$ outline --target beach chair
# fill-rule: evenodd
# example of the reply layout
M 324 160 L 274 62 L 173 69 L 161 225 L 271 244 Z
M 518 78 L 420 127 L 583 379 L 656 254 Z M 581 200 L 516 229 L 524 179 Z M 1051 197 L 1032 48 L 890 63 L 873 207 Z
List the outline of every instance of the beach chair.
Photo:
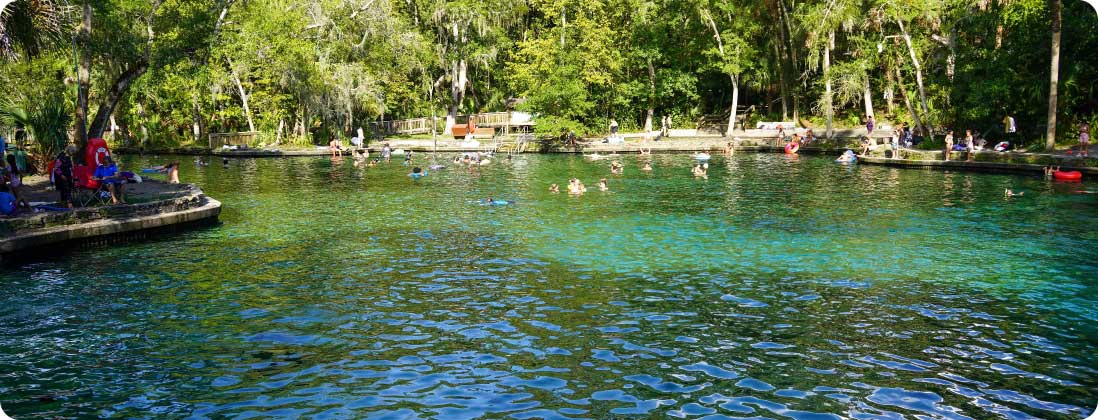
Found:
M 73 167 L 75 186 L 73 193 L 73 199 L 74 203 L 81 207 L 87 207 L 92 204 L 99 205 L 103 205 L 109 201 L 110 195 L 107 189 L 106 184 L 93 179 L 94 167 L 83 165 Z

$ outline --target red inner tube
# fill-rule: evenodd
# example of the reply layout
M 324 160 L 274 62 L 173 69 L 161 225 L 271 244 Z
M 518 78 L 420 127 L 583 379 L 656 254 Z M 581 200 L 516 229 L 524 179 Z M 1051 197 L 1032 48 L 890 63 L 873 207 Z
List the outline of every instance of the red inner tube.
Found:
M 795 154 L 799 148 L 799 146 L 795 143 L 791 142 L 786 145 L 784 149 L 785 153 L 790 154 Z
M 1054 178 L 1060 180 L 1081 180 L 1082 176 L 1081 172 L 1077 171 L 1055 171 L 1053 174 Z

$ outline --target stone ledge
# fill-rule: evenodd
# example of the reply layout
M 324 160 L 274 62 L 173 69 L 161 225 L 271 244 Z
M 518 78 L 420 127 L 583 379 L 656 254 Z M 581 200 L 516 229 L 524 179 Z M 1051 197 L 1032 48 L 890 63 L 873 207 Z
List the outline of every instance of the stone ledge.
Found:
M 0 255 L 16 253 L 48 245 L 140 231 L 157 229 L 169 226 L 217 219 L 221 209 L 220 202 L 203 194 L 201 190 L 194 188 L 189 196 L 141 204 L 84 209 L 68 212 L 49 213 L 25 219 L 27 223 L 20 229 L 12 232 L 0 238 Z M 47 221 L 53 218 L 64 219 L 65 223 L 47 226 Z
M 888 158 L 868 156 L 859 158 L 859 162 L 863 163 L 897 167 L 920 168 L 930 168 L 954 170 L 967 170 L 997 172 L 1032 173 L 1043 174 L 1043 169 L 1046 165 L 1005 162 L 950 160 L 951 161 L 936 160 L 892 159 Z M 1098 168 L 1093 167 L 1061 165 L 1061 170 L 1076 170 L 1088 175 L 1098 175 Z

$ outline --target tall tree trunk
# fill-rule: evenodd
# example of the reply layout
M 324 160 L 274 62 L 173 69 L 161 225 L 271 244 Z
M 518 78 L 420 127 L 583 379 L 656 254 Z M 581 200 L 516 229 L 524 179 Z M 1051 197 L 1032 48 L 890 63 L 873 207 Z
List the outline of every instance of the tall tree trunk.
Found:
M 894 115 L 894 106 L 895 84 L 892 71 L 886 63 L 885 65 L 886 86 L 884 90 L 884 95 L 886 102 L 887 113 L 890 115 Z
M 830 72 L 830 52 L 834 39 L 834 32 L 830 32 L 827 44 L 824 47 L 824 53 L 823 70 L 825 77 L 825 95 L 826 133 L 826 137 L 830 140 L 833 136 L 833 105 L 832 80 Z
M 947 77 L 951 84 L 954 80 L 956 57 L 956 42 L 958 35 L 958 30 L 955 26 L 951 31 L 948 41 L 949 54 L 947 58 L 947 66 L 946 71 Z
M 250 132 L 254 132 L 255 128 L 249 106 L 248 95 L 243 87 L 240 79 L 231 61 L 229 63 L 232 80 L 237 88 L 242 101 L 243 108 Z
M 732 98 L 732 104 L 729 119 L 728 126 L 725 133 L 725 137 L 732 137 L 738 109 L 738 93 L 739 93 L 737 76 L 730 75 L 733 89 Z
M 910 96 L 907 90 L 904 86 L 902 75 L 899 69 L 899 66 L 895 66 L 894 69 L 897 82 L 897 87 L 903 98 L 905 104 L 911 116 L 916 127 L 923 127 L 922 122 L 918 114 L 912 104 Z
M 782 0 L 776 0 L 781 16 L 781 23 L 783 38 L 783 48 L 785 55 L 788 60 L 785 67 L 788 91 L 792 104 L 792 116 L 793 120 L 799 122 L 799 97 L 795 89 L 796 77 L 799 62 L 796 49 L 793 44 L 792 37 L 792 25 L 790 17 L 790 11 L 786 3 Z
M 108 91 L 105 100 L 100 103 L 94 118 L 88 130 L 88 138 L 101 138 L 106 127 L 110 117 L 122 96 L 127 92 L 133 81 L 145 73 L 148 68 L 148 61 L 141 60 L 125 71 L 117 78 Z
M 1050 87 L 1046 139 L 1046 150 L 1051 151 L 1055 148 L 1058 93 L 1058 84 L 1059 54 L 1061 38 L 1061 11 L 1062 7 L 1061 0 L 1049 0 L 1050 11 L 1052 16 L 1051 29 L 1052 34 L 1051 49 Z
M 786 64 L 781 51 L 781 47 L 777 44 L 773 44 L 773 50 L 778 66 L 778 71 L 781 101 L 782 111 L 782 121 L 787 121 L 789 116 L 788 101 L 789 90 L 786 78 L 785 70 Z
M 865 86 L 863 95 L 864 99 L 865 112 L 867 116 L 875 118 L 873 104 L 872 100 L 871 81 L 867 71 L 865 82 Z
M 81 49 L 80 61 L 77 73 L 78 85 L 78 95 L 75 119 L 76 125 L 76 136 L 74 140 L 81 151 L 85 149 L 88 141 L 87 118 L 89 105 L 88 100 L 90 85 L 91 52 L 90 46 L 92 23 L 92 8 L 89 0 L 85 0 L 82 23 L 79 30 L 79 34 Z
M 645 133 L 650 133 L 652 129 L 654 113 L 655 87 L 655 73 L 653 63 L 651 58 L 648 58 L 647 63 L 649 82 L 649 95 L 648 106 L 644 126 Z
M 138 102 L 137 105 L 138 119 L 139 119 L 141 135 L 139 142 L 139 149 L 143 150 L 147 143 L 148 137 L 148 131 L 144 109 L 144 108 L 141 102 Z
M 195 142 L 198 142 L 205 137 L 205 133 L 206 129 L 199 102 L 198 94 L 196 90 L 192 89 L 191 95 L 192 97 L 192 132 Z
M 276 132 L 276 139 L 275 144 L 280 144 L 282 137 L 285 125 L 285 118 L 280 118 L 279 124 L 278 128 Z M 363 136 L 360 129 L 359 137 L 362 138 Z
M 463 100 L 467 82 L 467 67 L 465 59 L 459 59 L 452 64 L 451 77 L 451 88 L 452 102 L 448 112 L 444 134 L 452 134 L 452 128 L 456 122 L 456 118 L 460 104 Z
M 915 71 L 917 87 L 919 92 L 922 115 L 929 115 L 920 63 L 917 58 L 911 39 L 903 24 L 902 20 L 897 19 L 897 22 L 908 50 Z M 924 126 L 924 134 L 929 135 L 933 135 L 928 129 L 930 128 Z

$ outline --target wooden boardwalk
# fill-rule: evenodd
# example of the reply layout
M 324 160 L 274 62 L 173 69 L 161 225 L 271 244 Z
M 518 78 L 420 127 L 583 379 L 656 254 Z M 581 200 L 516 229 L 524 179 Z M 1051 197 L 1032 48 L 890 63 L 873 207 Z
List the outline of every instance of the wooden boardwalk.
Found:
M 431 133 L 433 126 L 437 132 L 441 133 L 445 129 L 441 125 L 445 123 L 445 117 L 433 118 L 426 117 L 420 118 L 369 122 L 369 126 L 372 132 L 387 135 L 410 135 Z M 478 127 L 503 128 L 510 132 L 512 128 L 521 129 L 527 129 L 535 125 L 529 113 L 517 112 L 490 112 L 467 115 L 460 115 L 455 118 L 458 124 L 465 124 L 471 117 L 475 120 Z

